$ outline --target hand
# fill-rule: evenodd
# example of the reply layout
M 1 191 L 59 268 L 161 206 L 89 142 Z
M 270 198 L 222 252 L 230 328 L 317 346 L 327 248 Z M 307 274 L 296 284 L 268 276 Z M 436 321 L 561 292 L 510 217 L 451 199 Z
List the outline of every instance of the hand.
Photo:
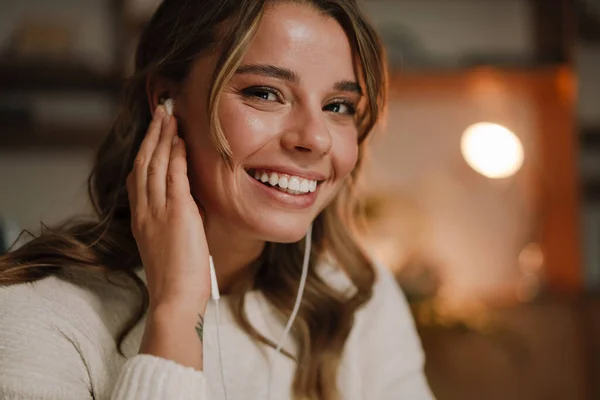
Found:
M 159 106 L 142 143 L 127 183 L 132 219 L 132 229 L 146 274 L 150 300 L 140 352 L 171 360 L 199 370 L 203 370 L 203 350 L 201 328 L 205 309 L 210 293 L 209 253 L 202 220 L 198 207 L 192 197 L 188 180 L 185 147 L 183 141 L 177 137 L 175 119 L 166 114 L 164 106 Z
M 184 142 L 176 135 L 176 119 L 166 113 L 164 106 L 158 106 L 135 160 L 133 170 L 128 177 L 127 183 L 132 219 L 132 229 L 146 274 L 150 299 L 150 312 L 159 308 L 182 311 L 189 310 L 193 315 L 203 314 L 210 292 L 209 252 L 202 219 L 198 207 L 191 194 L 187 173 L 186 152 Z

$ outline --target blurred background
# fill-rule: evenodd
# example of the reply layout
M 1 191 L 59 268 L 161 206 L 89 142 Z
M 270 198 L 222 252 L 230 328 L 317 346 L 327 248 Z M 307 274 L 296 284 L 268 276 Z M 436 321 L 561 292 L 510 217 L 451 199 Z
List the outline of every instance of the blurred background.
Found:
M 600 132 L 600 0 L 365 0 L 362 4 L 384 37 L 391 65 L 391 100 L 387 125 L 372 142 L 372 157 L 360 188 L 369 227 L 364 240 L 394 272 L 410 300 L 427 356 L 427 375 L 438 400 L 523 399 L 600 399 Z M 5 250 L 22 229 L 39 230 L 41 220 L 49 225 L 88 208 L 85 185 L 95 150 L 106 134 L 114 117 L 122 81 L 130 71 L 137 38 L 158 0 L 0 0 L 0 252 Z

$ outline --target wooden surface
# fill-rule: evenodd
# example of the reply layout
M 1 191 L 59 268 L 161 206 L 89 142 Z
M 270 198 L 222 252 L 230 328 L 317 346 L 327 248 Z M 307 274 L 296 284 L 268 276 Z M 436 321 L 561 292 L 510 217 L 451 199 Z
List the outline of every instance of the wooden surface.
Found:
M 421 335 L 427 358 L 426 370 L 430 384 L 438 400 L 586 400 L 597 399 L 599 394 L 591 377 L 594 370 L 585 336 L 593 336 L 588 324 L 582 324 L 582 319 L 587 317 L 583 305 L 568 301 L 545 301 L 540 303 L 525 305 L 509 309 L 491 311 L 491 317 L 494 322 L 487 330 L 482 332 L 436 329 L 421 330 Z M 595 335 L 596 349 L 600 344 L 600 336 Z

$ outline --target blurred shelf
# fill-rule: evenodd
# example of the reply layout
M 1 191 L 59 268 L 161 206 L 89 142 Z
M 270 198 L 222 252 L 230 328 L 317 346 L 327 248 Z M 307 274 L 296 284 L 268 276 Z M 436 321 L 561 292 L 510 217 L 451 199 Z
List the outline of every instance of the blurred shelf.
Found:
M 586 126 L 579 130 L 580 151 L 579 158 L 579 163 L 581 182 L 581 190 L 582 200 L 588 204 L 600 202 L 600 126 Z
M 580 158 L 581 190 L 582 200 L 586 203 L 596 203 L 600 202 L 600 165 L 595 161 L 600 159 L 600 126 L 587 126 L 580 129 L 579 133 L 580 147 Z
M 582 200 L 587 203 L 596 203 L 600 202 L 600 179 L 589 179 L 582 182 L 581 187 Z
M 1 130 L 0 139 L 0 151 L 30 149 L 40 148 L 45 149 L 63 149 L 68 148 L 97 149 L 109 132 L 109 127 L 102 128 L 97 126 L 93 127 L 26 127 L 8 126 L 3 125 Z
M 580 129 L 580 143 L 582 148 L 586 150 L 593 150 L 600 151 L 600 125 L 598 126 L 587 126 Z
M 0 60 L 0 91 L 100 91 L 117 95 L 120 91 L 124 80 L 117 74 L 103 74 L 95 72 L 85 66 L 72 63 L 22 61 L 14 61 Z
M 588 1 L 578 0 L 575 6 L 577 23 L 576 25 L 577 29 L 577 34 L 579 41 L 589 44 L 595 43 L 596 44 L 600 44 L 600 10 L 597 3 L 593 1 Z
M 407 98 L 415 95 L 420 96 L 428 92 L 440 94 L 445 93 L 453 95 L 466 91 L 478 85 L 484 85 L 490 82 L 503 86 L 516 93 L 521 91 L 529 96 L 532 91 L 547 87 L 551 84 L 560 84 L 570 88 L 574 88 L 574 70 L 569 64 L 557 64 L 525 67 L 512 67 L 482 66 L 467 68 L 460 68 L 429 70 L 391 70 L 389 79 L 390 87 L 391 101 L 397 98 Z M 476 91 L 465 92 L 475 96 Z

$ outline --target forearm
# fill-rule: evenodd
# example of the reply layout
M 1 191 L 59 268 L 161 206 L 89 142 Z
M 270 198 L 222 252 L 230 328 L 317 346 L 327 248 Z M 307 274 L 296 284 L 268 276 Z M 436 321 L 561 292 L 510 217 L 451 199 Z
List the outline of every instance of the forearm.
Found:
M 205 306 L 196 308 L 186 308 L 164 305 L 151 309 L 148 313 L 145 330 L 139 352 L 170 360 L 182 365 L 203 371 L 203 350 L 202 335 Z
M 122 370 L 111 399 L 116 400 L 124 400 L 133 398 L 154 399 L 158 400 L 166 398 L 182 400 L 203 399 L 208 399 L 208 388 L 203 371 L 203 353 L 202 336 L 197 333 L 198 323 L 205 312 L 205 304 L 201 307 L 189 307 L 197 303 L 188 299 L 184 302 L 172 303 L 163 303 L 159 306 L 151 306 L 147 314 L 146 326 L 140 349 L 140 355 L 129 359 Z

